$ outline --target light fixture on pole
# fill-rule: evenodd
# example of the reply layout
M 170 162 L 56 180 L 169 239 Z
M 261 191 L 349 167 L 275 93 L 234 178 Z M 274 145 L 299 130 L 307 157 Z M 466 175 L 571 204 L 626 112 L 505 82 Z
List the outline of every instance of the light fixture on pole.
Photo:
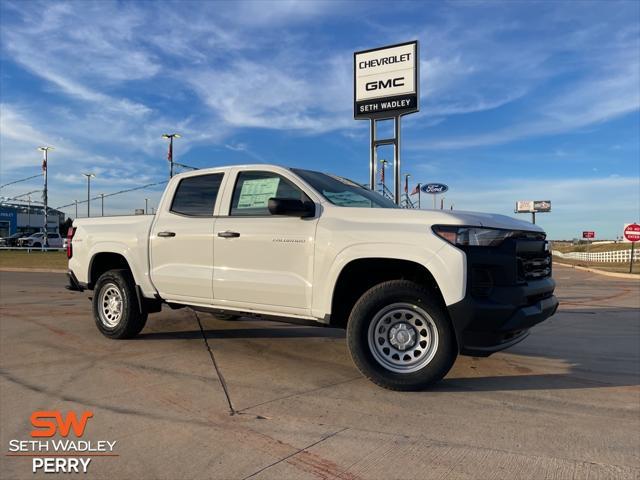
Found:
M 173 133 L 169 134 L 163 134 L 161 138 L 165 138 L 169 139 L 169 146 L 167 158 L 170 164 L 170 178 L 172 178 L 174 173 L 173 150 L 173 139 L 176 138 L 180 138 L 181 136 L 180 134 L 176 133 Z
M 91 173 L 83 173 L 83 174 L 87 179 L 87 216 L 89 219 L 90 215 L 90 190 L 91 178 L 95 178 L 96 176 L 95 174 Z
M 43 161 L 42 165 L 44 184 L 43 194 L 44 212 L 44 237 L 43 241 L 44 247 L 48 247 L 48 234 L 47 230 L 48 222 L 48 152 L 55 149 L 50 146 L 42 146 L 37 149 L 43 152 Z

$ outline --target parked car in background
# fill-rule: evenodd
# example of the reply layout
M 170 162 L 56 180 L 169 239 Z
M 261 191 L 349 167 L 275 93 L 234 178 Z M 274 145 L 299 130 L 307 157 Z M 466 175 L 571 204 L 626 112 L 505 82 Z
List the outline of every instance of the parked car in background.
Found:
M 11 235 L 0 239 L 0 246 L 14 247 L 17 245 L 17 241 L 21 238 L 22 238 L 28 235 L 29 234 L 23 233 L 15 233 Z
M 22 247 L 31 247 L 38 248 L 43 246 L 44 242 L 44 232 L 38 232 L 27 237 L 21 238 L 17 240 L 17 246 Z M 54 248 L 63 248 L 63 242 L 62 238 L 59 233 L 48 233 L 48 241 L 49 247 Z

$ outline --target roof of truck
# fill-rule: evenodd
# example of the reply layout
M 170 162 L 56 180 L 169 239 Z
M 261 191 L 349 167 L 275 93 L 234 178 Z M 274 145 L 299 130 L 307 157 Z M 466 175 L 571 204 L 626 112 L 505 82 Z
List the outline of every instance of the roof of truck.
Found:
M 286 167 L 281 165 L 273 164 L 243 164 L 239 165 L 232 165 L 213 167 L 203 168 L 187 172 L 182 172 L 173 176 L 176 177 L 190 176 L 194 174 L 199 174 L 213 172 L 220 172 L 229 170 L 233 168 L 244 169 L 242 170 L 250 169 L 263 170 L 267 169 L 280 170 L 290 170 L 291 167 Z

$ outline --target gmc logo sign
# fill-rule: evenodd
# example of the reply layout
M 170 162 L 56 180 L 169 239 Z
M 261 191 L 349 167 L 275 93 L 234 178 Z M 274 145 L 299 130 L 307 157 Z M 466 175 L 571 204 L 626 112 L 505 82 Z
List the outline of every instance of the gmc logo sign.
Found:
M 382 80 L 371 82 L 366 83 L 365 87 L 367 91 L 372 91 L 384 89 L 393 87 L 397 87 L 404 86 L 404 77 L 395 78 L 386 80 Z

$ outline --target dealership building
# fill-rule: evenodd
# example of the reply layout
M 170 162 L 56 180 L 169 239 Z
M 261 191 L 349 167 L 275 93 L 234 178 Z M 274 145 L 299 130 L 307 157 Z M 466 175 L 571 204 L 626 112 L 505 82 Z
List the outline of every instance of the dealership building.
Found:
M 31 205 L 20 202 L 9 202 L 0 203 L 0 237 L 5 237 L 17 233 L 34 233 L 42 230 L 44 223 L 44 205 Z M 48 223 L 47 228 L 49 232 L 58 232 L 60 226 L 65 220 L 65 213 L 49 207 L 48 212 Z

